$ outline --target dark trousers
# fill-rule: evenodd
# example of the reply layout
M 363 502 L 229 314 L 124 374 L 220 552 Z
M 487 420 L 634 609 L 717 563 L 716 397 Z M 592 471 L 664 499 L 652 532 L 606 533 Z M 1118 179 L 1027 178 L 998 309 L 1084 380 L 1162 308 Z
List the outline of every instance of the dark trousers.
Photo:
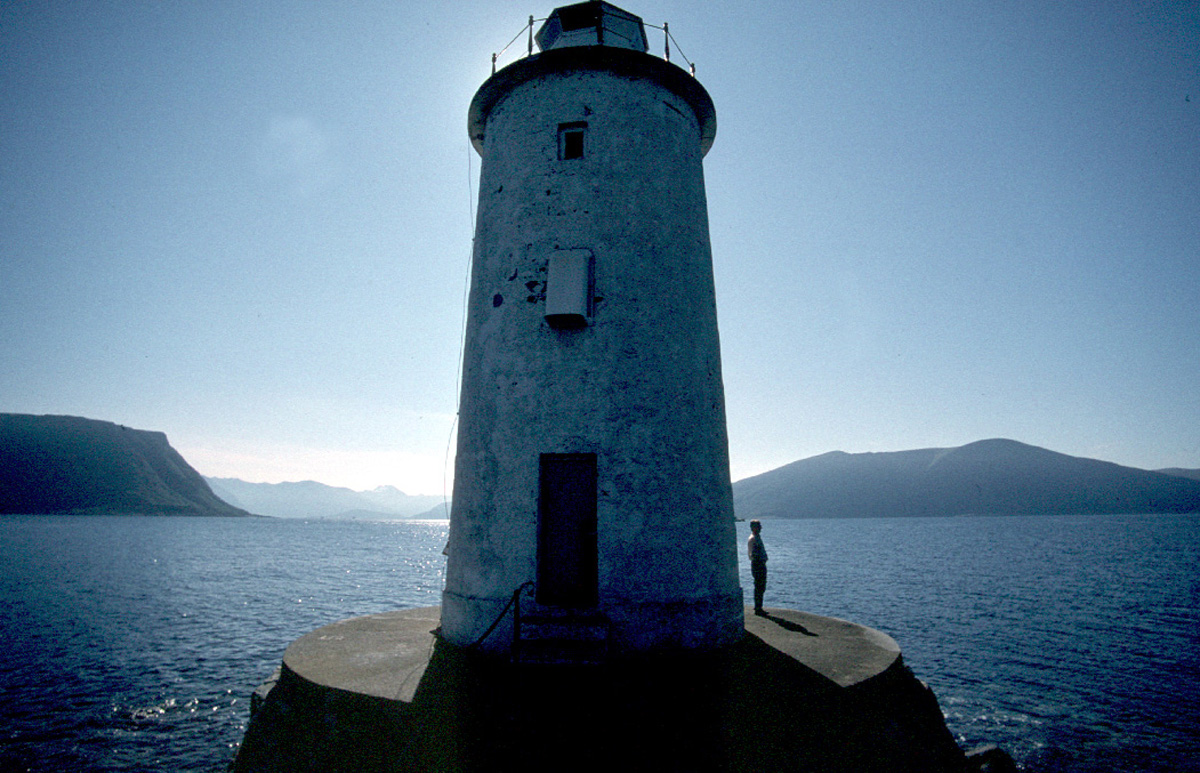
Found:
M 752 563 L 751 567 L 754 584 L 754 606 L 755 610 L 761 610 L 763 607 L 763 600 L 767 578 L 767 567 L 765 562 L 761 563 Z

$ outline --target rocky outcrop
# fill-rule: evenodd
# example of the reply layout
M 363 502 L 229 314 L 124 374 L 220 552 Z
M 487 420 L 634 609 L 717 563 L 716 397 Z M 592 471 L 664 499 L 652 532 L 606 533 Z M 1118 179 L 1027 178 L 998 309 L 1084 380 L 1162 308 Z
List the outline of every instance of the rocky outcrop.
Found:
M 132 429 L 109 422 L 70 416 L 0 414 L 0 514 L 127 514 L 247 516 L 251 514 L 217 499 L 203 479 L 170 445 L 164 433 Z

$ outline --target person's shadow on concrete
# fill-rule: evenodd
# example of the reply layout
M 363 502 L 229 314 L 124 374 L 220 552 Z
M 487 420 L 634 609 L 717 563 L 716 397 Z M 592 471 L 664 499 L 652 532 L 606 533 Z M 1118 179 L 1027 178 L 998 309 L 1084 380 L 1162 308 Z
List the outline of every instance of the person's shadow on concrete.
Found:
M 759 616 L 771 621 L 789 631 L 799 633 L 807 636 L 816 637 L 819 635 L 809 630 L 802 625 L 796 622 L 788 620 L 782 617 L 773 615 L 765 611 L 759 615 Z

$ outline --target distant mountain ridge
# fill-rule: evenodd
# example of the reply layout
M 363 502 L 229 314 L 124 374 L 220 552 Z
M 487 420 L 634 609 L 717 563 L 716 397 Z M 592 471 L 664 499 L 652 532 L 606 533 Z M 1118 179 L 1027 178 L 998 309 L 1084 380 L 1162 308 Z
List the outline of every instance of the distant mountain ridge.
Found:
M 408 495 L 392 486 L 382 486 L 366 491 L 355 491 L 348 488 L 331 486 L 313 481 L 270 483 L 253 483 L 234 478 L 221 478 L 211 477 L 206 479 L 213 491 L 228 503 L 260 514 L 281 517 L 316 518 L 385 518 L 442 517 L 428 512 L 443 503 L 443 497 L 431 495 Z
M 1163 468 L 1155 471 L 1164 474 L 1187 478 L 1195 480 L 1200 480 L 1200 469 L 1170 468 Z
M 742 518 L 787 517 L 826 518 L 987 514 L 1200 513 L 1200 470 L 1177 468 L 1149 471 L 1059 453 L 1010 440 L 992 439 L 953 448 L 933 448 L 897 452 L 850 454 L 836 451 L 801 460 L 733 484 L 735 512 Z M 77 417 L 0 414 L 0 514 L 70 514 L 135 513 L 173 515 L 268 515 L 319 518 L 445 518 L 447 507 L 443 496 L 408 495 L 390 486 L 360 492 L 310 481 L 274 484 L 250 483 L 233 478 L 204 478 L 171 447 L 164 433 L 133 429 L 110 422 Z
M 1200 481 L 1179 475 L 1137 469 L 1097 460 L 1070 456 L 1010 440 L 992 438 L 955 448 L 935 448 L 895 452 L 850 454 L 836 451 L 804 459 L 733 484 L 735 511 L 740 518 L 831 518 L 899 516 L 943 516 L 973 514 L 1067 514 L 1200 512 Z
M 0 414 L 0 514 L 122 514 L 250 516 L 245 510 L 234 507 L 215 496 L 201 476 L 170 445 L 165 433 L 133 429 L 110 422 L 70 416 L 15 414 Z

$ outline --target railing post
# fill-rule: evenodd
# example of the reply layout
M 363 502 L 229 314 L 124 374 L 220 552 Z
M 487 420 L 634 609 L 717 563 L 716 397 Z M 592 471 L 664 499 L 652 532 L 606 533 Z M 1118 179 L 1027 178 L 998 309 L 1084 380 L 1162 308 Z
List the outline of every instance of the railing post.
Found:
M 512 645 L 510 649 L 510 659 L 515 662 L 519 660 L 520 656 L 519 651 L 521 639 L 521 619 L 520 602 L 519 597 L 524 585 L 521 585 L 514 594 L 513 631 L 513 636 Z
M 512 645 L 510 649 L 510 660 L 517 663 L 520 659 L 521 633 L 521 620 L 520 595 L 524 592 L 526 588 L 531 588 L 537 585 L 532 581 L 527 581 L 519 586 L 514 593 L 509 605 L 513 607 L 513 636 Z
M 496 72 L 497 54 L 493 52 L 491 60 L 491 74 L 495 75 Z
M 665 61 L 670 62 L 670 40 L 668 24 L 665 20 L 663 25 L 664 35 Z
M 533 38 L 533 32 L 534 18 L 531 14 L 528 21 L 528 55 L 532 56 Z

